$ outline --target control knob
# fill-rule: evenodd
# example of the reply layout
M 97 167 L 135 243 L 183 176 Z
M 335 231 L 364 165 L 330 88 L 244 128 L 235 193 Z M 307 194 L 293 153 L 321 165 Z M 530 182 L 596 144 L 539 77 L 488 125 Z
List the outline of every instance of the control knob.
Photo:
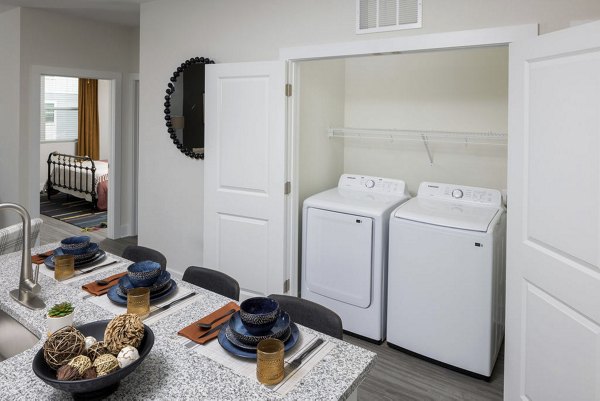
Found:
M 452 192 L 452 197 L 459 199 L 463 197 L 463 191 L 459 189 L 454 189 Z
M 375 184 L 374 180 L 368 180 L 365 182 L 365 186 L 368 188 L 372 188 L 376 185 Z

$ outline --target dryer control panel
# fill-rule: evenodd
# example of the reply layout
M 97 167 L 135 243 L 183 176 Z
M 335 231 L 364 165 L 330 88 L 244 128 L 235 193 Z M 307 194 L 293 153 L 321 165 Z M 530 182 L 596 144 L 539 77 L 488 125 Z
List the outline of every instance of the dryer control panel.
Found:
M 380 177 L 348 174 L 342 174 L 338 183 L 338 188 L 348 189 L 358 191 L 394 195 L 406 195 L 407 193 L 406 186 L 404 182 L 405 181 Z
M 458 202 L 463 202 L 471 204 L 479 204 L 483 206 L 495 206 L 500 207 L 502 204 L 501 192 L 497 190 L 484 188 L 447 184 L 427 182 L 420 183 L 418 197 Z

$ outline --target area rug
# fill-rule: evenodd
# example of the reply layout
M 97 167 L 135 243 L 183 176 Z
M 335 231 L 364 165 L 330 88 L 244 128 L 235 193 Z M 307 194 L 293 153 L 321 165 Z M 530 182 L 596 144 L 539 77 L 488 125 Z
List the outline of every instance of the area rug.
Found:
M 93 211 L 91 207 L 91 203 L 85 200 L 61 193 L 54 194 L 49 201 L 45 193 L 40 195 L 40 214 L 51 217 L 76 226 L 88 231 L 94 231 L 107 226 L 107 211 Z

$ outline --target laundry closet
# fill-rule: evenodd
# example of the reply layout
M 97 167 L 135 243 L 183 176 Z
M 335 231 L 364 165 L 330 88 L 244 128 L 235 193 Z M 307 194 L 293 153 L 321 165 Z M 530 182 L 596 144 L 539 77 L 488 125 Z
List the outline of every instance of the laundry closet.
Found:
M 299 158 L 299 191 L 302 210 L 298 249 L 302 297 L 328 307 L 340 315 L 347 331 L 377 343 L 385 341 L 388 310 L 397 310 L 398 302 L 388 305 L 386 293 L 397 293 L 388 284 L 388 224 L 392 210 L 406 202 L 407 190 L 414 195 L 421 182 L 455 183 L 463 186 L 502 189 L 506 187 L 506 144 L 508 93 L 508 54 L 506 46 L 482 48 L 382 55 L 302 62 L 299 66 Z
M 341 173 L 363 174 L 404 180 L 410 193 L 414 195 L 422 181 L 436 181 L 499 189 L 506 189 L 507 159 L 506 137 L 508 120 L 508 46 L 498 46 L 330 59 L 298 62 L 298 139 L 299 214 L 303 200 L 313 194 L 336 186 Z M 349 130 L 336 130 L 329 136 L 332 128 L 344 128 Z

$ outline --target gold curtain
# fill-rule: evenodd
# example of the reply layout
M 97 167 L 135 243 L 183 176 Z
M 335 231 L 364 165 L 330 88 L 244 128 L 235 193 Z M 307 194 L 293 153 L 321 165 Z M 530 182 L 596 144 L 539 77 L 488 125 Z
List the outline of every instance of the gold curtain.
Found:
M 99 128 L 98 105 L 98 81 L 94 79 L 79 78 L 78 106 L 78 132 L 77 155 L 82 156 L 88 156 L 95 160 L 99 160 Z

